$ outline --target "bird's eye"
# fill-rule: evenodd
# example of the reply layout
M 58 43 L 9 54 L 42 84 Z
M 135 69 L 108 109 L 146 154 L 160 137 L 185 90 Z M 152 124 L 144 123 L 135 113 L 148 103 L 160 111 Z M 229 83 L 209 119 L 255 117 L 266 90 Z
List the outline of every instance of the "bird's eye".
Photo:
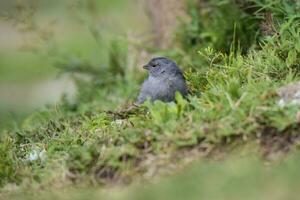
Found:
M 159 64 L 153 64 L 153 67 L 155 67 L 159 66 Z

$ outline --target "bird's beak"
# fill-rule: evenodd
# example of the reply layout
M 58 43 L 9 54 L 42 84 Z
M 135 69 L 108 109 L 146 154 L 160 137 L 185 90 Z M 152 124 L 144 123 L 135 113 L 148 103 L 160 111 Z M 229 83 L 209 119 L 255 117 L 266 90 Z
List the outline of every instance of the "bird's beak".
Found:
M 147 70 L 151 69 L 150 68 L 150 65 L 148 64 L 146 65 L 144 65 L 143 68 Z

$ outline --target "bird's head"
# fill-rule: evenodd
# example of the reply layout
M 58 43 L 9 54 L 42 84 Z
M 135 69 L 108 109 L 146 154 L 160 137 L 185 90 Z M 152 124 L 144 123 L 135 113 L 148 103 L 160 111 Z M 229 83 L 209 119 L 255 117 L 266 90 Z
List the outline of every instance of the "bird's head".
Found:
M 181 73 L 181 71 L 177 65 L 176 63 L 169 59 L 164 57 L 158 57 L 151 59 L 147 64 L 142 67 L 148 71 L 150 76 L 156 77 L 163 76 L 169 76 L 177 73 Z

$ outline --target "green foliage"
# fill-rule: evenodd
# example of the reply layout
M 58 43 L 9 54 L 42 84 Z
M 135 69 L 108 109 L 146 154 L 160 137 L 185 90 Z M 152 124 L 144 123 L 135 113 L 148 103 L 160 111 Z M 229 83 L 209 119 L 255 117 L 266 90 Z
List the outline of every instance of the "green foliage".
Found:
M 233 43 L 236 47 L 239 45 L 244 53 L 253 46 L 257 37 L 258 23 L 257 19 L 249 14 L 243 11 L 235 4 L 233 0 L 221 0 L 223 1 L 215 0 L 205 1 L 201 3 L 191 0 L 188 9 L 188 13 L 191 19 L 191 22 L 183 25 L 180 30 L 178 37 L 184 49 L 189 51 L 202 48 L 208 46 L 223 52 L 229 52 Z
M 168 103 L 167 104 L 160 101 L 156 101 L 152 103 L 148 101 L 146 104 L 147 108 L 149 109 L 150 115 L 153 121 L 154 125 L 166 127 L 170 126 L 171 127 L 168 123 L 169 121 L 173 121 L 178 119 L 183 116 L 183 114 L 187 105 L 187 101 L 179 94 L 181 93 L 176 93 L 176 105 L 174 102 Z
M 16 164 L 14 161 L 13 154 L 11 150 L 13 148 L 13 141 L 11 141 L 11 138 L 7 137 L 1 139 L 0 148 L 0 161 L 1 159 L 0 166 L 0 186 L 3 186 L 5 183 L 18 180 L 18 178 L 16 175 Z
M 100 155 L 99 154 L 95 146 L 79 146 L 72 149 L 71 148 L 70 153 L 67 163 L 68 161 L 70 171 L 73 172 L 88 172 L 89 170 L 93 165 L 94 159 L 98 157 Z
M 111 73 L 115 75 L 119 75 L 124 76 L 125 74 L 125 70 L 126 70 L 125 66 L 128 66 L 127 57 L 127 46 L 126 42 L 124 45 L 124 41 L 120 40 L 115 40 L 111 42 L 111 44 L 109 56 L 109 64 Z

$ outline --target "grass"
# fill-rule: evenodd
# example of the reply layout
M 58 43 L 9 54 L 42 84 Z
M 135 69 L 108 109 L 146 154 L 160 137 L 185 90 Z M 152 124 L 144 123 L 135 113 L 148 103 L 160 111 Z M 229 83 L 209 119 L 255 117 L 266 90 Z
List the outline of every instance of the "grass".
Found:
M 299 158 L 295 156 L 278 167 L 274 162 L 269 172 L 257 158 L 261 155 L 266 159 L 280 160 L 287 151 L 297 151 L 299 124 L 296 117 L 299 109 L 299 105 L 289 104 L 284 107 L 279 107 L 276 91 L 282 85 L 299 80 L 300 50 L 298 44 L 300 40 L 298 12 L 300 8 L 298 2 L 268 1 L 260 1 L 256 0 L 254 13 L 248 15 L 241 7 L 233 7 L 236 16 L 229 20 L 245 19 L 227 26 L 226 37 L 217 36 L 218 41 L 204 37 L 187 43 L 183 42 L 174 51 L 164 52 L 185 68 L 185 74 L 191 94 L 186 100 L 177 94 L 176 103 L 148 102 L 140 107 L 129 107 L 137 96 L 139 85 L 145 75 L 134 68 L 123 68 L 131 57 L 127 40 L 114 40 L 107 43 L 110 47 L 101 69 L 91 60 L 76 58 L 76 62 L 68 57 L 58 60 L 60 69 L 73 75 L 79 89 L 75 101 L 69 101 L 64 97 L 59 104 L 34 113 L 29 117 L 14 131 L 2 131 L 0 147 L 0 184 L 4 195 L 13 183 L 19 190 L 40 191 L 46 188 L 54 188 L 58 182 L 61 187 L 76 186 L 126 185 L 141 179 L 146 181 L 160 174 L 169 174 L 183 168 L 185 164 L 204 156 L 209 158 L 188 169 L 183 169 L 182 174 L 143 189 L 133 189 L 123 198 L 148 199 L 167 197 L 177 199 L 188 194 L 191 199 L 201 196 L 207 199 L 215 198 L 238 199 L 239 194 L 249 198 L 273 199 L 273 190 L 278 191 L 279 196 L 294 198 L 294 188 L 297 184 L 295 172 Z M 223 148 L 236 149 L 253 143 L 256 150 L 253 154 L 255 159 L 229 160 Z M 252 34 L 263 21 L 260 17 L 266 12 L 272 12 L 275 29 L 272 36 L 259 33 L 254 39 Z M 199 26 L 191 35 L 206 34 L 217 31 L 196 23 L 192 19 L 192 24 L 186 24 L 186 39 L 190 37 L 189 26 Z M 220 16 L 213 20 L 217 22 L 228 15 L 226 8 L 231 1 L 223 1 L 222 5 L 210 0 L 212 7 L 218 10 Z M 225 159 L 222 163 L 209 161 L 215 157 Z M 246 26 L 251 20 L 251 32 L 242 28 Z M 192 15 L 199 22 L 204 18 L 200 15 Z M 197 48 L 205 43 L 209 47 Z M 236 36 L 247 38 L 247 42 L 243 40 Z M 179 59 L 179 55 L 183 55 L 183 59 Z M 184 37 L 181 32 L 178 37 Z M 275 175 L 276 181 L 271 180 Z
M 234 156 L 224 161 L 201 160 L 185 168 L 184 172 L 180 172 L 170 177 L 165 177 L 146 183 L 133 185 L 128 188 L 113 188 L 108 190 L 96 188 L 82 188 L 82 186 L 77 188 L 61 189 L 52 190 L 48 188 L 41 192 L 41 191 L 34 194 L 28 193 L 24 193 L 7 196 L 13 199 L 35 199 L 33 198 L 51 199 L 55 198 L 62 199 L 80 199 L 84 198 L 95 199 L 175 199 L 173 200 L 185 198 L 190 199 L 240 199 L 242 195 L 244 199 L 297 199 L 297 187 L 299 180 L 297 173 L 299 162 L 299 158 L 296 154 L 288 157 L 283 163 L 269 165 L 255 158 L 236 157 Z

